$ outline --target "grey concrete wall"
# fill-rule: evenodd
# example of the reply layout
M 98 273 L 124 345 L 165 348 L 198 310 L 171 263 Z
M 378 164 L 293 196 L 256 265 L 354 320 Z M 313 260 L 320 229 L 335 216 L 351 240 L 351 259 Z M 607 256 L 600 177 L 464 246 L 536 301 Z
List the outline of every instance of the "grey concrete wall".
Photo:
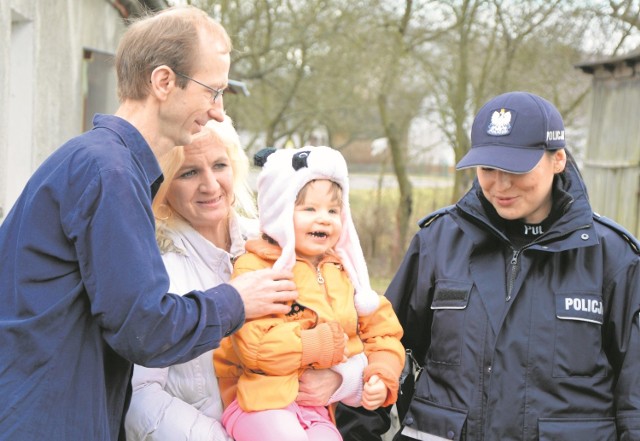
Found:
M 67 139 L 81 132 L 83 117 L 83 92 L 85 85 L 83 54 L 86 48 L 108 53 L 114 53 L 120 36 L 126 27 L 117 10 L 106 0 L 1 0 L 0 5 L 0 209 L 0 221 L 4 218 L 25 182 L 38 165 L 56 148 Z

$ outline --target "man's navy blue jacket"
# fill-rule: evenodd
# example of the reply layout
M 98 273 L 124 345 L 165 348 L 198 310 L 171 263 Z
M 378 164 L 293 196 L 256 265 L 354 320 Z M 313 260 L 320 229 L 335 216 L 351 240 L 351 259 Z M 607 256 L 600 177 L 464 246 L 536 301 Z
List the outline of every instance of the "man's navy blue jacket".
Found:
M 95 117 L 93 130 L 69 141 L 50 156 L 33 175 L 22 194 L 0 228 L 0 440 L 115 440 L 123 436 L 122 423 L 130 394 L 129 382 L 133 363 L 151 367 L 161 367 L 186 361 L 217 346 L 220 340 L 242 324 L 244 311 L 240 295 L 229 285 L 222 285 L 205 293 L 195 292 L 183 297 L 167 293 L 169 283 L 155 239 L 151 185 L 161 177 L 160 168 L 149 146 L 136 129 L 123 119 L 104 115 Z

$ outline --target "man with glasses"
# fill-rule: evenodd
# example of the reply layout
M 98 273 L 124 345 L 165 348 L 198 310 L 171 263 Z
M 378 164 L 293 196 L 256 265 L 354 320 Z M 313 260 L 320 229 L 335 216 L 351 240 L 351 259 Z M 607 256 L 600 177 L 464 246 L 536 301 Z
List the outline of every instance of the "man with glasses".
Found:
M 162 178 L 157 158 L 177 145 L 190 144 L 192 137 L 211 119 L 222 121 L 224 115 L 222 93 L 228 82 L 231 43 L 225 30 L 198 8 L 180 6 L 134 22 L 122 38 L 116 57 L 120 106 L 115 115 L 95 115 L 93 130 L 68 141 L 50 156 L 34 173 L 0 230 L 0 440 L 124 440 L 123 421 L 131 393 L 129 383 L 133 363 L 155 368 L 185 362 L 217 346 L 221 338 L 237 330 L 247 318 L 290 311 L 284 304 L 297 296 L 290 273 L 265 270 L 201 292 L 195 291 L 183 297 L 167 293 L 169 281 L 156 243 L 151 201 Z
M 173 72 L 178 76 L 194 82 L 200 85 L 205 88 L 211 92 L 211 103 L 214 104 L 217 102 L 219 97 L 222 97 L 224 90 L 223 88 L 217 89 L 213 88 L 197 80 L 186 75 L 182 74 L 178 72 Z

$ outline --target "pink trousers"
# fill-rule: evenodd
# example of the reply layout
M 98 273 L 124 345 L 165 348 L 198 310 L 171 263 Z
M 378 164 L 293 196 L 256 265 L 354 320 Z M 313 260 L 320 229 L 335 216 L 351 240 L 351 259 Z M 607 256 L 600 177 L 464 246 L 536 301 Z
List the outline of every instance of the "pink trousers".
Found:
M 236 399 L 225 410 L 222 417 L 222 422 L 227 432 L 236 441 L 342 441 L 342 437 L 330 418 L 328 410 L 324 407 L 299 406 L 295 402 L 285 408 L 252 412 L 246 412 L 241 409 Z

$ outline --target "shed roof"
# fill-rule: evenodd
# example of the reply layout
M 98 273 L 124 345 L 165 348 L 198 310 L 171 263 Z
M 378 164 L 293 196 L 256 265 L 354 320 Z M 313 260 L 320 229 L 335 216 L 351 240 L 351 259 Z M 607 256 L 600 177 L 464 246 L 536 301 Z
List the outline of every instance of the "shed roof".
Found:
M 623 63 L 631 67 L 635 66 L 640 60 L 640 47 L 629 53 L 617 56 L 605 58 L 597 60 L 585 61 L 577 64 L 574 66 L 580 69 L 585 73 L 592 74 L 599 67 L 603 67 L 609 71 L 613 71 L 616 65 Z

